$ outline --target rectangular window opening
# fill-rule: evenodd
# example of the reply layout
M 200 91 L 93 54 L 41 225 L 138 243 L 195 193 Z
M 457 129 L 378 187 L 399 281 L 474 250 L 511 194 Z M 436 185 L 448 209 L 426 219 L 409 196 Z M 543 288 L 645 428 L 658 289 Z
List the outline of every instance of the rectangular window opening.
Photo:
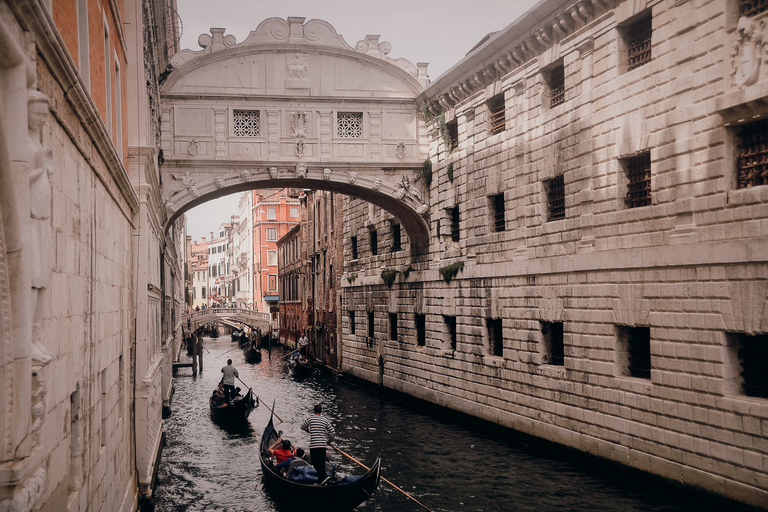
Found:
M 457 320 L 456 316 L 443 316 L 444 322 L 446 327 L 451 350 L 455 351 L 457 347 Z
M 355 311 L 351 310 L 348 312 L 349 324 L 349 330 L 351 335 L 354 335 L 356 330 L 355 319 Z
M 488 318 L 486 322 L 489 346 L 489 353 L 494 356 L 503 357 L 503 327 L 501 319 L 492 319 Z
M 454 206 L 456 207 L 449 208 L 448 212 L 450 220 L 450 226 L 451 240 L 457 243 L 460 239 L 460 227 L 459 206 Z
M 370 230 L 370 246 L 371 254 L 375 256 L 376 255 L 378 254 L 378 239 L 377 232 L 374 228 L 374 230 Z
M 350 240 L 351 240 L 351 245 L 352 259 L 358 259 L 358 237 L 356 236 L 352 236 Z
M 549 322 L 540 322 L 543 342 L 543 348 L 544 364 L 563 366 L 564 364 L 563 322 L 557 322 L 551 323 Z
M 337 136 L 341 138 L 362 138 L 362 124 L 363 114 L 360 112 L 337 112 Z
M 733 364 L 731 370 L 733 377 L 733 387 L 732 392 L 755 398 L 768 398 L 768 373 L 766 369 L 768 365 L 768 334 L 749 335 L 741 333 L 727 333 Z
M 505 231 L 506 226 L 505 223 L 505 208 L 504 193 L 489 196 L 492 211 L 493 227 L 495 232 L 500 232 Z
M 506 120 L 505 111 L 505 103 L 504 94 L 500 93 L 488 100 L 487 104 L 489 111 L 489 130 L 492 135 L 495 134 L 502 133 L 505 129 Z
M 633 70 L 651 61 L 652 16 L 648 15 L 625 28 L 625 42 L 627 50 L 627 58 L 628 70 Z
M 458 121 L 459 120 L 455 119 L 446 123 L 446 127 L 449 135 L 449 141 L 450 147 L 447 149 L 449 153 L 458 147 L 459 138 L 458 127 Z
M 565 101 L 565 91 L 564 66 L 561 64 L 551 69 L 546 75 L 546 80 L 549 90 L 550 104 L 550 108 L 563 104 Z
M 641 327 L 617 326 L 618 353 L 621 375 L 646 379 L 650 379 L 651 375 L 650 332 L 650 327 Z
M 398 337 L 398 317 L 397 313 L 389 313 L 390 340 L 397 341 Z
M 233 135 L 239 137 L 255 137 L 260 135 L 260 114 L 258 110 L 233 110 Z
M 424 314 L 416 314 L 415 317 L 416 334 L 417 342 L 417 346 L 425 346 L 426 340 L 426 318 Z
M 768 119 L 750 123 L 740 126 L 737 163 L 738 168 L 737 187 L 741 189 L 768 184 Z
M 547 195 L 547 202 L 548 220 L 565 219 L 565 213 L 564 175 L 561 174 L 545 182 L 545 187 Z
M 392 230 L 392 252 L 396 252 L 402 250 L 401 241 L 401 226 L 396 223 L 391 224 Z
M 630 158 L 622 159 L 622 164 L 624 168 L 628 179 L 625 203 L 628 208 L 633 208 L 651 205 L 651 159 L 650 152 L 645 152 L 641 154 Z
M 367 342 L 368 346 L 373 346 L 374 342 L 375 327 L 374 322 L 374 311 L 367 311 L 367 323 L 368 331 Z

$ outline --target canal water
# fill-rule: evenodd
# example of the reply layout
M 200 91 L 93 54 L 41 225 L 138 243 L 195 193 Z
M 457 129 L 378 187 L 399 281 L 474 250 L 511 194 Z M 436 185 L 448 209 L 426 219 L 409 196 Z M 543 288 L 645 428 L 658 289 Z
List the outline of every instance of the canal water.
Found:
M 690 490 L 647 475 L 461 416 L 442 413 L 411 402 L 397 399 L 326 376 L 314 376 L 297 383 L 287 373 L 284 350 L 273 349 L 270 360 L 265 349 L 262 363 L 249 366 L 229 336 L 205 340 L 204 371 L 195 378 L 186 367 L 177 375 L 171 416 L 166 420 L 167 445 L 163 451 L 155 494 L 155 512 L 281 512 L 285 510 L 264 488 L 258 454 L 259 441 L 274 402 L 275 413 L 283 421 L 275 425 L 295 446 L 308 447 L 308 435 L 298 428 L 316 403 L 322 403 L 336 430 L 336 444 L 343 451 L 367 466 L 382 455 L 382 476 L 401 490 L 382 481 L 376 494 L 354 510 L 364 512 L 405 512 L 426 510 L 404 495 L 406 491 L 433 512 L 568 511 L 574 512 L 623 511 L 747 512 L 756 510 L 709 494 Z M 210 421 L 208 398 L 218 382 L 227 359 L 231 357 L 243 381 L 253 387 L 262 402 L 242 428 L 225 429 Z M 364 474 L 364 470 L 338 452 L 328 451 L 332 461 L 343 474 Z M 306 511 L 313 511 L 312 503 L 306 503 Z

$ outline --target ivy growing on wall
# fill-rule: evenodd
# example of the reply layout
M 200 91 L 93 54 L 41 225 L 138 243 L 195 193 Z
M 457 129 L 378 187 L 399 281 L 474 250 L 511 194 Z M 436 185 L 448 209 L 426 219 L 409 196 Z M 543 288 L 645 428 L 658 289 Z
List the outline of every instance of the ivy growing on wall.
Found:
M 439 268 L 439 272 L 444 280 L 448 283 L 458 274 L 458 272 L 464 268 L 464 261 L 458 261 L 449 265 Z
M 380 274 L 382 279 L 387 286 L 391 287 L 394 282 L 396 277 L 399 272 L 398 270 L 390 269 L 384 269 Z
M 431 185 L 433 172 L 432 169 L 432 163 L 429 158 L 424 161 L 422 172 L 422 176 L 424 179 L 427 186 Z
M 421 105 L 421 111 L 423 118 L 426 123 L 430 122 L 434 117 L 430 112 L 429 107 L 426 101 L 423 101 Z
M 445 120 L 445 115 L 443 112 L 437 119 L 438 125 L 442 139 L 443 139 L 447 152 L 450 153 L 455 149 L 453 148 L 451 136 Z
M 454 181 L 454 166 L 452 162 L 450 162 L 447 167 L 447 174 L 448 178 L 451 183 Z
M 347 279 L 348 283 L 352 284 L 356 279 L 357 277 L 357 273 L 352 273 L 347 276 Z

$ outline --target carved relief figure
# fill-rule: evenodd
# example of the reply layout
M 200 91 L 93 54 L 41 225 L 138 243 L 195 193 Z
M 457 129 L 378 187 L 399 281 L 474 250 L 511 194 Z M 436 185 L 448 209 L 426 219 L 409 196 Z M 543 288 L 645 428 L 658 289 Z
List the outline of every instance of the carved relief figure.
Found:
M 276 179 L 278 175 L 278 169 L 275 167 L 269 167 L 268 170 L 269 174 L 272 179 Z
M 188 144 L 188 146 L 187 151 L 189 155 L 194 157 L 195 156 L 199 153 L 199 142 L 195 139 L 191 139 Z
M 736 85 L 743 86 L 752 85 L 758 80 L 763 51 L 763 31 L 766 24 L 762 21 L 755 23 L 750 18 L 741 17 L 738 23 L 736 33 L 736 39 L 732 45 L 731 50 L 732 67 L 731 74 Z
M 329 168 L 324 168 L 323 171 L 323 179 L 326 180 L 330 180 L 332 172 L 333 171 Z
M 404 142 L 399 142 L 396 147 L 395 150 L 395 156 L 399 159 L 401 159 L 405 157 L 406 151 L 406 147 Z
M 299 140 L 296 144 L 295 148 L 296 150 L 296 156 L 300 157 L 304 156 L 305 148 L 305 144 L 303 140 Z
M 246 182 L 250 180 L 250 171 L 246 170 L 244 170 L 240 173 L 240 177 L 241 181 Z
M 297 80 L 307 80 L 308 74 L 308 59 L 307 54 L 297 52 L 292 60 L 287 63 L 287 78 Z
M 350 184 L 354 184 L 356 180 L 357 176 L 357 173 L 355 172 L 348 172 L 348 180 Z
M 307 166 L 304 164 L 297 164 L 296 169 L 296 174 L 297 178 L 301 178 L 302 179 L 306 178 L 307 170 Z
M 225 185 L 225 182 L 223 178 L 219 176 L 214 179 L 215 186 L 220 189 L 221 187 L 222 189 Z
M 291 127 L 293 131 L 293 136 L 297 138 L 303 138 L 307 136 L 307 112 L 293 112 L 291 115 Z
M 183 188 L 176 188 L 177 191 L 185 189 L 195 197 L 199 197 L 200 193 L 195 181 L 196 180 L 191 179 L 189 170 L 185 175 L 180 178 L 176 174 L 171 174 L 173 179 L 182 182 Z
M 376 178 L 372 186 L 372 189 L 378 191 L 382 182 L 381 178 Z
M 31 89 L 28 94 L 28 125 L 31 157 L 29 174 L 30 214 L 32 220 L 31 239 L 31 256 L 34 320 L 36 324 L 42 319 L 43 314 L 41 305 L 43 297 L 43 289 L 49 287 L 51 275 L 51 247 L 52 233 L 51 222 L 52 196 L 49 178 L 53 172 L 53 164 L 52 149 L 42 146 L 41 137 L 42 128 L 48 115 L 49 100 L 43 93 Z M 50 361 L 52 357 L 34 336 L 31 354 L 34 361 L 44 364 Z
M 419 202 L 421 202 L 421 195 L 415 185 L 415 182 L 412 183 L 410 178 L 404 174 L 402 178 L 398 185 L 398 189 L 396 193 L 397 199 L 402 199 L 406 195 L 414 199 Z

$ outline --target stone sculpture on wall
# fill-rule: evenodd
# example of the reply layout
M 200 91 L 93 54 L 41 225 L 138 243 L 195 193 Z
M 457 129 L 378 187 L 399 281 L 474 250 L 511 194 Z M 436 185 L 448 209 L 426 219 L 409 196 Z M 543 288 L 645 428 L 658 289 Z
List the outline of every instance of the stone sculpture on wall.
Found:
M 308 56 L 304 53 L 296 52 L 294 58 L 287 63 L 287 78 L 290 80 L 308 80 Z
M 741 86 L 748 86 L 756 83 L 759 77 L 761 61 L 763 57 L 763 31 L 766 24 L 762 21 L 756 23 L 747 17 L 741 17 L 738 22 L 736 33 L 736 39 L 732 45 L 730 54 L 732 61 L 731 75 L 736 85 Z
M 28 94 L 28 124 L 30 147 L 29 188 L 30 193 L 31 239 L 31 258 L 34 322 L 36 327 L 43 318 L 42 305 L 44 290 L 50 286 L 51 272 L 51 247 L 52 233 L 51 222 L 52 196 L 49 178 L 53 173 L 53 158 L 51 149 L 42 145 L 41 132 L 48 115 L 49 100 L 43 93 L 31 89 Z M 50 361 L 52 357 L 38 340 L 39 335 L 33 334 L 32 357 L 34 361 L 44 364 Z

